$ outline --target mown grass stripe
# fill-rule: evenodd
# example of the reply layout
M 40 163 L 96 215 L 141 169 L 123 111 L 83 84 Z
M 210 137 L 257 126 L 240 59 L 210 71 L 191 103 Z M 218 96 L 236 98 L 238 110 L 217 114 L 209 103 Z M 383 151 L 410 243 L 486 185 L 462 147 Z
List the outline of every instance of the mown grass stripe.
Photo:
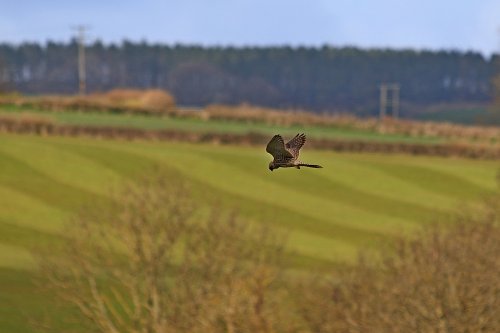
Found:
M 348 205 L 354 206 L 356 208 L 375 213 L 400 218 L 409 222 L 422 223 L 438 218 L 444 218 L 446 214 L 443 210 L 431 209 L 420 205 L 399 200 L 391 199 L 386 198 L 355 189 L 336 180 L 325 176 L 330 172 L 323 170 L 314 172 L 309 172 L 305 175 L 294 170 L 280 170 L 283 174 L 279 179 L 276 177 L 270 178 L 270 181 L 277 182 L 290 188 L 298 188 L 302 191 Z M 235 158 L 231 154 L 224 152 L 219 151 L 215 152 L 201 152 L 205 157 L 231 164 L 256 176 L 255 169 L 245 167 L 253 162 L 251 157 L 238 157 L 234 163 Z
M 215 186 L 224 188 L 225 190 L 254 198 L 258 198 L 279 206 L 299 210 L 311 217 L 323 219 L 327 216 L 330 223 L 347 225 L 361 230 L 381 232 L 391 232 L 405 223 L 400 219 L 384 215 L 370 213 L 358 208 L 338 202 L 332 201 L 320 196 L 302 192 L 300 188 L 293 188 L 271 177 L 281 178 L 281 174 L 273 175 L 265 168 L 259 168 L 260 175 L 255 177 L 249 177 L 248 172 L 240 170 L 231 164 L 218 162 L 204 156 L 196 151 L 169 149 L 171 164 L 183 171 L 183 166 L 178 162 L 181 158 L 184 165 L 190 166 L 189 173 L 201 180 L 205 180 Z M 249 164 L 249 168 L 256 167 Z
M 0 242 L 0 267 L 8 267 L 17 269 L 28 270 L 34 269 L 36 264 L 29 250 L 18 246 L 7 244 Z
M 332 241 L 332 248 L 334 248 L 335 242 L 357 245 L 363 244 L 368 245 L 373 243 L 383 238 L 383 234 L 362 231 L 343 226 L 333 225 L 323 220 L 312 219 L 308 216 L 300 212 L 277 206 L 259 200 L 255 200 L 220 189 L 197 179 L 192 178 L 189 174 L 182 174 L 192 186 L 193 192 L 193 196 L 201 202 L 213 202 L 215 198 L 229 208 L 236 207 L 245 217 L 249 217 L 263 223 L 268 223 L 281 227 L 279 228 L 293 229 L 302 232 L 311 233 L 323 237 L 331 237 Z M 140 160 L 144 163 L 150 166 L 154 165 L 160 162 L 165 165 L 165 160 L 147 156 L 139 155 L 135 153 L 118 151 L 108 151 L 108 149 L 101 147 L 98 148 L 94 147 L 90 148 L 81 147 L 72 150 L 78 153 L 82 153 L 89 158 L 94 158 L 96 163 L 103 162 L 101 156 L 112 156 L 116 159 L 121 161 L 126 160 L 135 161 Z M 111 165 L 107 164 L 117 172 L 124 172 L 118 164 Z M 354 248 L 349 246 L 351 251 Z
M 487 191 L 496 190 L 496 183 L 491 181 L 495 178 L 500 166 L 498 161 L 474 160 L 451 158 L 446 159 L 427 156 L 413 161 L 411 165 L 416 165 L 459 177 Z M 401 163 L 408 164 L 408 160 L 400 157 L 396 160 Z
M 105 196 L 109 194 L 103 183 L 109 184 L 118 182 L 122 180 L 117 174 L 106 168 L 70 151 L 64 151 L 52 145 L 48 140 L 33 138 L 25 140 L 21 140 L 14 138 L 4 138 L 0 139 L 0 151 L 20 160 L 44 175 L 53 179 L 61 183 L 80 188 L 90 192 Z
M 57 208 L 48 204 L 37 198 L 18 191 L 12 188 L 5 187 L 0 185 L 0 219 L 36 230 L 47 232 L 55 233 L 59 232 L 62 226 L 62 221 L 67 218 L 68 212 Z
M 0 159 L 3 163 L 0 163 L 0 185 L 12 188 L 15 190 L 36 198 L 51 206 L 68 210 L 74 210 L 81 206 L 83 202 L 90 202 L 93 200 L 109 201 L 109 198 L 93 193 L 77 187 L 61 183 L 50 177 L 41 173 L 37 170 L 24 162 L 7 154 L 0 152 Z
M 113 163 L 108 162 L 121 161 L 140 161 L 141 166 L 135 171 L 144 170 L 144 165 L 153 166 L 156 162 L 154 160 L 130 153 L 117 151 L 111 151 L 105 148 L 87 147 L 77 147 L 65 146 L 59 149 L 68 149 L 77 154 L 81 153 L 91 160 L 96 164 L 102 164 L 106 165 L 116 172 L 121 173 L 128 174 L 134 170 L 127 167 L 126 171 L 122 168 L 123 164 Z M 310 266 L 320 265 L 322 259 L 307 255 L 307 254 L 300 253 L 297 255 L 305 257 L 301 260 L 303 266 L 307 261 Z M 355 230 L 339 230 L 339 228 L 330 228 L 330 234 L 335 235 L 336 238 L 347 233 L 353 235 L 360 234 Z M 224 194 L 212 188 L 207 192 L 207 186 L 200 184 L 196 184 L 197 191 L 201 197 L 203 193 L 211 193 L 217 192 L 217 196 L 219 197 Z M 301 223 L 310 220 L 305 217 L 298 216 L 293 212 L 288 214 L 296 217 L 296 221 L 301 220 Z M 242 198 L 238 201 L 247 209 L 249 205 L 248 199 Z M 320 228 L 316 235 L 325 237 L 325 228 Z M 332 248 L 338 247 L 338 241 L 332 240 Z M 269 207 L 269 211 L 276 212 L 276 207 Z M 257 203 L 254 205 L 262 208 L 262 203 Z M 351 246 L 350 251 L 354 251 L 355 246 Z M 275 224 L 284 228 L 284 225 L 277 224 Z M 288 222 L 286 227 L 291 228 Z M 370 234 L 372 242 L 374 237 Z M 369 237 L 364 237 L 366 242 Z M 227 199 L 232 195 L 226 195 Z M 222 202 L 227 202 L 223 198 Z M 325 224 L 320 222 L 320 226 Z M 103 161 L 102 157 L 106 157 Z M 191 184 L 194 181 L 190 180 Z M 305 251 L 310 253 L 312 251 Z M 346 242 L 344 239 L 342 242 Z M 243 214 L 246 216 L 250 215 Z M 362 235 L 357 235 L 362 237 Z
M 19 247 L 28 250 L 34 250 L 37 246 L 52 245 L 56 245 L 60 243 L 63 238 L 52 233 L 45 232 L 11 223 L 0 217 L 0 243 Z
M 454 198 L 433 192 L 432 189 L 424 189 L 412 183 L 376 168 L 372 167 L 370 163 L 358 163 L 358 156 L 350 154 L 336 154 L 332 153 L 324 154 L 318 154 L 314 151 L 311 158 L 332 171 L 325 173 L 321 173 L 322 176 L 358 190 L 364 192 L 383 198 L 400 201 L 433 210 L 442 211 L 447 211 L 452 207 L 455 202 Z M 368 160 L 379 160 L 384 157 L 378 154 L 370 157 Z M 410 163 L 413 163 L 420 158 L 409 158 Z
M 96 144 L 97 142 L 82 143 L 82 140 L 69 140 L 67 141 L 51 141 L 52 145 L 64 151 L 69 151 L 82 157 L 90 160 L 104 168 L 108 169 L 121 176 L 124 180 L 129 177 L 146 171 L 155 164 L 152 160 L 138 154 L 127 154 L 120 150 L 108 145 Z M 121 145 L 126 145 L 126 143 L 121 143 Z
M 463 178 L 440 171 L 434 170 L 428 167 L 411 165 L 399 163 L 372 163 L 373 167 L 399 178 L 400 179 L 411 183 L 418 187 L 444 195 L 451 197 L 457 200 L 476 199 L 481 195 L 487 194 L 489 190 L 468 181 Z

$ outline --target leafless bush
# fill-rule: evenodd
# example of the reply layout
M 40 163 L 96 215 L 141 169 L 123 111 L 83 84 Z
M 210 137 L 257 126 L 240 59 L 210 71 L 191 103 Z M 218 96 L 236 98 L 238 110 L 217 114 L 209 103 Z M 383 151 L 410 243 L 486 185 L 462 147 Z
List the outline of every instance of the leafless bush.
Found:
M 353 268 L 337 275 L 331 283 L 319 283 L 315 286 L 308 285 L 303 294 L 301 313 L 311 332 L 499 332 L 500 325 L 500 200 L 495 198 L 488 201 L 483 212 L 465 215 L 460 217 L 457 225 L 446 231 L 437 228 L 415 240 L 401 240 L 396 247 L 396 253 L 386 257 L 381 265 L 371 264 L 368 260 L 363 260 Z
M 68 229 L 66 245 L 55 253 L 38 253 L 42 274 L 49 282 L 47 286 L 62 299 L 77 307 L 89 329 L 102 332 L 275 332 L 279 323 L 281 291 L 276 286 L 280 270 L 279 260 L 283 244 L 266 229 L 245 224 L 233 215 L 213 210 L 207 218 L 197 209 L 184 185 L 160 174 L 155 174 L 128 185 L 114 197 L 115 204 L 110 208 L 88 209 L 75 217 Z
M 85 324 L 89 331 L 106 332 L 169 332 L 176 333 L 227 332 L 231 333 L 268 332 L 499 332 L 500 321 L 500 197 L 487 199 L 482 208 L 460 216 L 453 226 L 437 227 L 412 239 L 400 239 L 390 253 L 374 261 L 365 256 L 357 265 L 345 268 L 332 267 L 332 279 L 327 283 L 305 277 L 299 287 L 282 269 L 283 237 L 263 227 L 246 223 L 216 206 L 208 212 L 197 209 L 184 185 L 173 178 L 156 173 L 129 185 L 114 197 L 115 204 L 110 208 L 88 209 L 76 216 L 67 233 L 67 244 L 53 252 L 38 252 L 41 270 L 50 288 L 62 299 L 76 306 L 83 316 L 79 326 Z
M 170 272 L 174 259 L 174 250 L 188 227 L 192 212 L 192 207 L 186 189 L 180 184 L 173 183 L 164 177 L 145 177 L 138 183 L 128 184 L 122 193 L 116 194 L 114 207 L 106 207 L 87 209 L 74 218 L 67 232 L 68 241 L 63 249 L 54 256 L 42 255 L 39 259 L 42 271 L 49 280 L 49 286 L 63 299 L 77 306 L 81 313 L 99 332 L 167 332 L 169 307 L 166 301 L 169 294 L 168 278 L 172 276 Z
M 291 328 L 293 321 L 286 322 L 285 317 L 289 315 L 285 310 L 287 308 L 283 290 L 276 284 L 280 277 L 281 258 L 283 243 L 280 237 L 266 228 L 247 225 L 241 222 L 233 215 L 223 218 L 215 211 L 208 220 L 197 226 L 197 231 L 191 234 L 187 240 L 185 256 L 181 269 L 181 278 L 176 285 L 176 304 L 182 304 L 176 316 L 182 332 L 288 332 Z

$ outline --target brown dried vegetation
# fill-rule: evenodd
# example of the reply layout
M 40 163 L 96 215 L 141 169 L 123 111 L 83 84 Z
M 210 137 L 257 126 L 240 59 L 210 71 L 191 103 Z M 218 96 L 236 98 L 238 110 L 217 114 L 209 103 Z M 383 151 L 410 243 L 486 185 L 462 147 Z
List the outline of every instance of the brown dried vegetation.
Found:
M 309 125 L 355 129 L 385 134 L 401 134 L 416 137 L 437 137 L 451 139 L 458 141 L 476 141 L 488 143 L 500 141 L 500 127 L 466 126 L 448 123 L 427 122 L 388 118 L 381 120 L 374 118 L 361 118 L 346 114 L 320 114 L 304 111 L 286 111 L 252 106 L 244 104 L 239 106 L 211 105 L 198 114 L 192 114 L 206 119 L 213 119 L 234 120 L 250 122 L 263 122 L 271 125 L 290 126 L 296 125 L 303 126 Z
M 500 197 L 486 200 L 483 208 L 460 216 L 456 224 L 445 228 L 435 227 L 413 239 L 399 239 L 389 253 L 371 261 L 365 257 L 356 265 L 347 268 L 332 267 L 331 280 L 283 272 L 283 237 L 265 228 L 249 225 L 230 214 L 223 214 L 217 206 L 208 215 L 198 210 L 183 182 L 156 172 L 128 186 L 114 197 L 115 205 L 108 209 L 89 209 L 77 216 L 69 227 L 66 245 L 56 253 L 38 252 L 42 272 L 50 288 L 64 300 L 76 306 L 81 314 L 79 326 L 96 332 L 235 332 L 465 332 L 498 332 L 500 326 Z
M 386 256 L 381 265 L 375 265 L 365 258 L 356 266 L 334 276 L 333 282 L 321 283 L 303 288 L 303 300 L 300 311 L 311 332 L 497 332 L 500 328 L 500 198 L 495 198 L 488 201 L 483 212 L 461 216 L 457 224 L 450 231 L 436 228 L 414 240 L 400 240 L 397 244 L 394 253 Z
M 175 107 L 175 99 L 170 93 L 164 90 L 156 89 L 145 90 L 129 89 L 114 89 L 104 93 L 94 93 L 87 95 L 63 96 L 59 95 L 55 96 L 42 96 L 30 97 L 12 94 L 3 96 L 0 96 L 0 104 L 9 105 L 14 105 L 28 108 L 44 110 L 57 111 L 75 110 L 78 111 L 94 111 L 124 113 L 135 113 L 140 114 L 163 115 L 168 114 L 173 112 Z
M 195 203 L 189 199 L 189 193 L 183 184 L 166 177 L 159 172 L 129 185 L 115 196 L 115 205 L 109 210 L 88 209 L 76 217 L 69 227 L 67 242 L 58 258 L 42 252 L 39 256 L 41 269 L 48 282 L 48 286 L 62 299 L 78 308 L 88 329 L 100 332 L 266 332 L 286 331 L 280 319 L 280 307 L 284 309 L 280 289 L 277 285 L 280 269 L 278 264 L 283 244 L 264 228 L 250 226 L 232 215 L 224 215 L 215 207 L 207 217 L 195 209 Z
M 280 110 L 243 104 L 238 106 L 218 105 L 210 105 L 201 110 L 187 109 L 176 109 L 174 97 L 166 91 L 157 89 L 144 90 L 124 89 L 115 89 L 105 93 L 95 93 L 84 96 L 50 96 L 30 97 L 13 94 L 8 94 L 0 97 L 0 105 L 13 105 L 36 109 L 56 111 L 70 110 L 144 114 L 149 115 L 166 115 L 174 117 L 195 118 L 209 121 L 210 119 L 249 122 L 258 122 L 280 126 L 318 126 L 353 129 L 384 134 L 400 134 L 415 137 L 436 137 L 449 139 L 455 142 L 470 143 L 496 144 L 500 142 L 500 128 L 496 126 L 468 126 L 439 122 L 429 122 L 387 118 L 381 120 L 377 118 L 361 118 L 347 114 L 314 113 L 302 110 Z
M 265 145 L 270 137 L 257 133 L 238 134 L 226 133 L 204 133 L 175 130 L 149 130 L 134 128 L 95 126 L 59 125 L 53 122 L 49 118 L 32 115 L 20 118 L 12 116 L 0 116 L 0 132 L 23 134 L 29 133 L 38 135 L 83 136 L 109 139 L 179 141 L 197 143 L 256 145 Z M 398 153 L 418 155 L 445 156 L 453 156 L 477 159 L 500 159 L 500 146 L 496 145 L 457 143 L 431 144 L 379 142 L 373 141 L 354 141 L 327 139 L 308 139 L 308 144 L 310 148 L 343 152 L 359 152 Z

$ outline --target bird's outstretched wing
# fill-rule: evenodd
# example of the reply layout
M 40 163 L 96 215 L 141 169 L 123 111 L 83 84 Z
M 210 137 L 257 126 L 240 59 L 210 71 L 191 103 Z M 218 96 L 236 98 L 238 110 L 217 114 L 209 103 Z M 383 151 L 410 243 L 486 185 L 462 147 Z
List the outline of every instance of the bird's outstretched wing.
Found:
M 303 134 L 298 134 L 287 143 L 286 142 L 285 148 L 292 154 L 295 159 L 298 158 L 300 149 L 304 144 L 306 140 L 306 136 L 302 133 Z
M 279 135 L 275 135 L 266 146 L 266 151 L 273 156 L 274 159 L 280 160 L 286 158 L 292 158 L 293 156 L 286 148 L 285 150 L 285 146 L 283 138 Z

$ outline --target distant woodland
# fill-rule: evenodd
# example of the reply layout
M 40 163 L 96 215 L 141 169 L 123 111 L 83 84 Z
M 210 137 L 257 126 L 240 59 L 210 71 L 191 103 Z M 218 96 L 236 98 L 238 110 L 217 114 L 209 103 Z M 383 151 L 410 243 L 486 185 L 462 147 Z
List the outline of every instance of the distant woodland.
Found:
M 201 106 L 213 103 L 228 104 L 247 103 L 271 107 L 308 109 L 318 111 L 352 111 L 362 114 L 376 113 L 378 106 L 379 83 L 385 82 L 401 84 L 401 101 L 408 108 L 447 103 L 485 103 L 493 99 L 492 80 L 496 72 L 495 67 L 498 57 L 486 58 L 481 53 L 450 51 L 432 51 L 344 48 L 326 46 L 318 48 L 294 47 L 207 47 L 183 45 L 166 45 L 126 42 L 119 44 L 105 44 L 97 42 L 86 46 L 87 87 L 90 92 L 103 91 L 118 87 L 167 89 L 175 96 L 178 105 Z M 18 45 L 0 44 L 0 87 L 30 94 L 73 94 L 78 90 L 77 62 L 77 43 L 73 41 L 68 43 L 49 42 L 45 44 L 26 43 Z

